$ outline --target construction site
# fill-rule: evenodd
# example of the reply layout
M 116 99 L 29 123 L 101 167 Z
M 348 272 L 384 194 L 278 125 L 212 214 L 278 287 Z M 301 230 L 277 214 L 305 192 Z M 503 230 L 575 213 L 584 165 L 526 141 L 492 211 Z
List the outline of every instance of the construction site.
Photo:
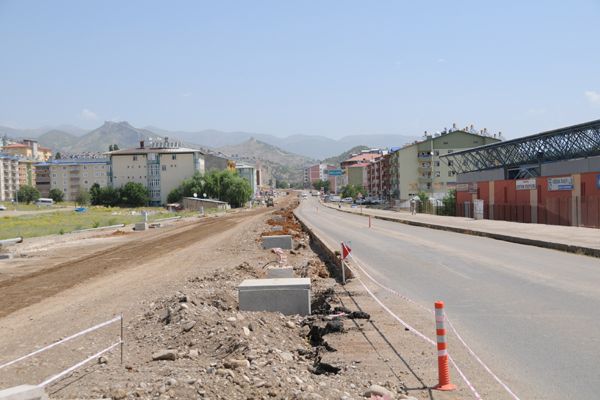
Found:
M 431 390 L 437 382 L 434 347 L 416 345 L 413 335 L 399 327 L 352 282 L 343 287 L 335 279 L 340 272 L 336 254 L 324 250 L 299 223 L 293 213 L 298 201 L 294 195 L 280 198 L 274 208 L 259 208 L 205 218 L 186 218 L 153 230 L 134 232 L 129 227 L 61 236 L 35 238 L 7 248 L 13 257 L 0 265 L 0 341 L 2 349 L 0 363 L 0 389 L 25 387 L 25 398 L 105 398 L 122 399 L 145 398 L 261 399 L 268 398 L 302 399 L 415 398 L 461 398 L 468 393 L 464 387 L 450 394 Z M 242 282 L 267 282 L 270 275 L 278 276 L 270 281 L 301 280 L 309 283 L 300 296 L 300 312 L 245 311 L 255 300 L 242 304 Z M 268 308 L 299 300 L 288 292 L 289 299 L 280 301 L 271 293 Z M 267 248 L 269 238 L 281 242 L 276 248 Z

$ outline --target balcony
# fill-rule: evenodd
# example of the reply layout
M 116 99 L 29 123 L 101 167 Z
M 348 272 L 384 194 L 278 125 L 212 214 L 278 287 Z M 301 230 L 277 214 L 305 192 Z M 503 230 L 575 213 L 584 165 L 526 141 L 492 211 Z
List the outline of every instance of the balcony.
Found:
M 433 179 L 431 176 L 423 175 L 419 176 L 418 177 L 418 182 L 421 183 L 431 183 Z
M 428 153 L 419 153 L 418 155 L 418 159 L 422 160 L 425 159 L 431 159 L 432 155 Z

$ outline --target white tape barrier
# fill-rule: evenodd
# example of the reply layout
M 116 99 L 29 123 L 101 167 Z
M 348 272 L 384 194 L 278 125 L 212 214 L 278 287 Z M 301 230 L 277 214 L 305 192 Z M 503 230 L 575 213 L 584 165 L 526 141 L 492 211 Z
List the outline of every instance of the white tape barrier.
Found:
M 461 343 L 474 358 L 490 375 L 496 381 L 511 395 L 513 399 L 520 400 L 518 396 L 487 366 L 467 344 L 455 328 L 450 320 L 446 317 L 446 319 L 452 331 Z M 433 311 L 427 308 L 407 297 L 388 287 L 387 287 L 376 280 L 362 267 L 357 259 L 350 254 L 350 256 L 360 270 L 374 283 L 385 290 L 422 309 L 433 315 Z M 456 365 L 451 358 L 449 359 L 456 368 Z
M 66 342 L 108 325 L 113 323 L 122 319 L 122 316 L 119 316 L 79 332 L 75 334 L 51 344 L 19 358 L 1 365 L 0 364 L 0 369 L 4 368 L 11 365 L 26 359 L 30 357 L 50 349 L 58 345 Z
M 82 361 L 77 364 L 46 380 L 38 385 L 38 387 L 44 387 L 53 382 L 68 374 L 90 361 L 101 356 L 103 354 L 111 350 L 117 346 L 121 345 L 122 341 L 120 339 L 119 341 L 95 354 Z

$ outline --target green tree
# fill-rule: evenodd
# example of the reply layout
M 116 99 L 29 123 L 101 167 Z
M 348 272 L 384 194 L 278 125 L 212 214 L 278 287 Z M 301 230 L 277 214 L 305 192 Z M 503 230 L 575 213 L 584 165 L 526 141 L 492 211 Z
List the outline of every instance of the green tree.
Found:
M 54 202 L 58 203 L 63 201 L 64 197 L 64 192 L 57 188 L 54 188 L 49 191 L 49 196 Z
M 100 191 L 101 189 L 99 183 L 95 183 L 90 187 L 89 191 L 90 195 L 90 200 L 92 205 L 101 205 L 100 200 Z
M 342 198 L 350 197 L 354 199 L 358 196 L 360 192 L 364 197 L 366 193 L 365 189 L 361 186 L 349 184 L 342 188 L 341 193 Z
M 421 192 L 417 195 L 419 199 L 420 200 L 418 204 L 418 212 L 420 213 L 427 212 L 430 203 L 429 200 L 429 195 L 425 192 Z
M 324 191 L 325 192 L 329 192 L 329 188 L 330 184 L 329 180 L 319 180 L 314 182 L 313 183 L 313 188 L 320 191 L 322 188 Z
M 75 200 L 76 204 L 81 205 L 81 206 L 90 204 L 90 193 L 84 189 L 80 189 L 80 190 L 76 196 Z
M 55 157 L 56 160 L 60 160 L 62 157 L 61 153 L 60 152 L 56 152 Z
M 27 204 L 34 202 L 40 198 L 40 193 L 38 189 L 30 185 L 24 185 L 19 188 L 17 195 L 17 200 L 20 202 L 24 202 Z
M 145 186 L 140 183 L 129 182 L 122 186 L 119 191 L 120 193 L 120 204 L 125 205 L 132 207 L 136 207 L 143 206 L 147 205 L 149 201 L 149 194 L 148 190 Z
M 119 150 L 119 146 L 116 144 L 113 145 L 113 150 L 115 151 Z
M 281 189 L 286 189 L 290 188 L 290 184 L 286 181 L 282 181 L 278 180 L 276 182 L 276 188 Z
M 456 191 L 457 190 L 453 189 L 446 194 L 442 200 L 443 208 L 442 206 L 441 214 L 443 215 L 454 216 L 456 215 Z
M 181 201 L 183 197 L 181 186 L 174 189 L 168 194 L 167 198 L 167 202 L 170 203 L 177 203 Z

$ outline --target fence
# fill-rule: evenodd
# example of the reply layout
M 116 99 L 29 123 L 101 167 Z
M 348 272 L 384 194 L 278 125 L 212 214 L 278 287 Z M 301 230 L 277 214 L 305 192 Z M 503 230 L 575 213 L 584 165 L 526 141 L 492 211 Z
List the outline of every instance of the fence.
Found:
M 20 362 L 72 340 L 117 322 L 120 322 L 120 336 L 118 341 L 103 349 L 91 356 L 51 377 L 46 379 L 37 386 L 44 387 L 67 375 L 88 362 L 117 347 L 120 346 L 121 358 L 121 364 L 123 360 L 123 319 L 122 314 L 118 316 L 76 333 L 58 341 L 39 349 L 11 361 L 0 364 L 0 369 L 2 369 Z
M 577 196 L 573 197 L 553 198 L 546 199 L 538 205 L 506 203 L 489 205 L 488 203 L 484 205 L 484 218 L 489 219 L 525 223 L 531 223 L 535 220 L 534 216 L 537 217 L 537 223 L 553 225 L 574 226 L 581 226 L 595 228 L 600 228 L 600 196 Z M 456 205 L 456 216 L 470 218 L 474 216 L 472 202 L 464 202 Z

